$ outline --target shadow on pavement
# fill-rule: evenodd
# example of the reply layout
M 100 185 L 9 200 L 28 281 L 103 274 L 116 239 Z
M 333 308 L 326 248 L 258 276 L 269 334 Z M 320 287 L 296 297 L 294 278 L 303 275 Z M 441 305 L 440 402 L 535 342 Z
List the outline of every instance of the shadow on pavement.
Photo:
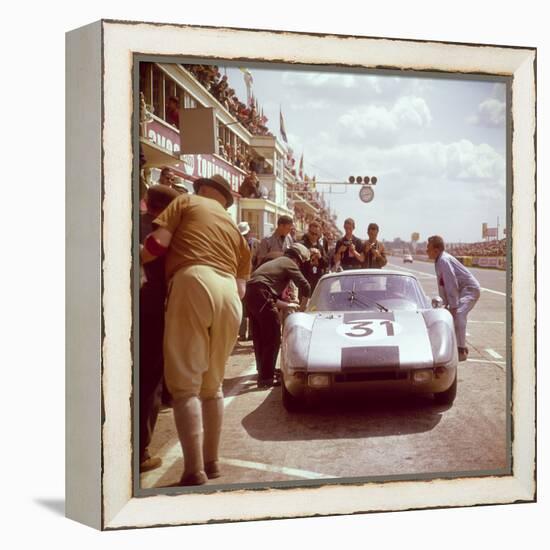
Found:
M 435 405 L 429 397 L 409 396 L 352 396 L 345 399 L 331 399 L 298 413 L 288 413 L 282 405 L 280 390 L 279 386 L 270 390 L 261 405 L 243 419 L 242 425 L 249 435 L 257 440 L 272 441 L 283 441 L 369 438 L 430 432 L 442 419 L 442 407 Z
M 265 392 L 265 389 L 258 388 L 257 383 L 257 373 L 253 374 L 224 379 L 223 386 L 223 390 L 224 396 L 238 396 L 254 392 Z M 234 392 L 234 388 L 239 388 L 238 391 Z
M 254 348 L 253 348 L 251 343 L 246 343 L 244 344 L 240 342 L 237 342 L 234 347 L 231 354 L 232 356 L 239 355 L 251 355 L 253 358 L 254 352 Z

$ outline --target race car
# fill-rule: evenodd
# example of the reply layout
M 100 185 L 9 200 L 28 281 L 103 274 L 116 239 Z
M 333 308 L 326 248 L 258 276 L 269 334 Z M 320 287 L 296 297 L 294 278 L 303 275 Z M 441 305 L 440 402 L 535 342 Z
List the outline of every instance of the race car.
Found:
M 404 254 L 403 259 L 403 263 L 413 263 L 413 258 L 411 254 Z
M 416 393 L 433 394 L 436 404 L 451 405 L 456 397 L 458 355 L 452 315 L 442 307 L 442 299 L 436 296 L 430 303 L 415 275 L 396 271 L 373 269 L 365 269 L 326 274 L 321 278 L 304 312 L 293 313 L 287 319 L 284 325 L 281 352 L 281 388 L 283 405 L 289 412 L 300 410 L 311 401 L 318 401 L 330 393 L 401 391 Z

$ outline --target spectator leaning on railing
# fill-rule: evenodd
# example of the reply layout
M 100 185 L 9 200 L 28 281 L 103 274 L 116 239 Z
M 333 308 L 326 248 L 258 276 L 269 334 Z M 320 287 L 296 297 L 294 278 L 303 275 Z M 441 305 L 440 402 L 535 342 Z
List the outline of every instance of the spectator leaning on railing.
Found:
M 176 96 L 170 96 L 167 101 L 166 114 L 166 122 L 174 126 L 179 129 L 179 98 Z
M 253 171 L 244 178 L 244 179 L 239 189 L 239 194 L 244 198 L 261 198 L 260 184 L 259 180 L 256 175 L 257 174 Z

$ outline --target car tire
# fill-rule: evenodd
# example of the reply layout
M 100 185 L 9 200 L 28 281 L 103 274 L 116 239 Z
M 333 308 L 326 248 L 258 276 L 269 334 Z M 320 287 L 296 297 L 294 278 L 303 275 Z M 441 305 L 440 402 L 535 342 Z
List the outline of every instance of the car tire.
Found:
M 304 400 L 296 397 L 291 394 L 287 389 L 283 378 L 281 381 L 281 386 L 282 402 L 285 409 L 289 412 L 299 412 L 305 408 L 305 404 Z
M 452 405 L 456 397 L 457 391 L 457 375 L 455 375 L 455 378 L 451 386 L 446 390 L 442 392 L 436 393 L 434 394 L 434 398 L 435 402 L 439 405 Z

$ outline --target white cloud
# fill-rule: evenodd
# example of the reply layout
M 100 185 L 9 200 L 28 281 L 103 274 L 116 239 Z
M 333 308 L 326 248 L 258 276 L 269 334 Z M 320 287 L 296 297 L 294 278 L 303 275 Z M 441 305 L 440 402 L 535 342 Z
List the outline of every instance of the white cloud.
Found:
M 431 186 L 432 191 L 437 190 L 443 182 L 460 182 L 472 184 L 474 190 L 483 186 L 503 191 L 505 182 L 505 159 L 491 147 L 485 144 L 476 145 L 467 140 L 462 140 L 451 144 L 433 143 L 422 143 L 399 146 L 385 152 L 378 152 L 379 158 L 376 168 L 380 174 L 381 180 L 384 171 L 399 174 L 408 181 L 417 181 Z M 370 161 L 370 166 L 375 163 Z
M 420 129 L 430 125 L 432 118 L 429 108 L 424 99 L 418 97 L 406 96 L 398 99 L 396 103 L 390 108 L 382 106 L 369 105 L 350 110 L 337 120 L 340 127 L 340 137 L 345 141 L 362 141 L 361 146 L 369 145 L 388 146 L 396 144 L 403 129 L 412 128 Z
M 479 105 L 477 114 L 469 117 L 468 120 L 471 124 L 486 127 L 499 127 L 504 125 L 506 118 L 506 106 L 505 102 L 495 98 L 488 98 Z
M 505 159 L 491 147 L 486 144 L 475 145 L 465 139 L 448 146 L 447 155 L 447 176 L 452 179 L 469 180 L 493 180 L 504 181 L 505 167 Z
M 401 195 L 413 186 L 416 191 L 420 191 L 445 195 L 446 191 L 442 191 L 449 182 L 461 182 L 467 186 L 460 188 L 464 191 L 471 185 L 471 190 L 488 189 L 501 195 L 504 191 L 505 183 L 505 158 L 487 144 L 474 144 L 467 139 L 447 144 L 439 142 L 431 142 L 401 145 L 387 149 L 354 147 L 352 153 L 347 156 L 343 165 L 340 152 L 330 147 L 329 143 L 320 138 L 314 155 L 309 155 L 312 161 L 328 168 L 333 172 L 340 172 L 345 165 L 345 173 L 341 177 L 346 180 L 348 174 L 377 175 L 382 186 L 388 181 L 393 185 L 396 197 Z
M 422 128 L 429 125 L 432 119 L 430 111 L 424 99 L 417 97 L 406 96 L 400 98 L 396 103 L 392 110 L 393 115 L 405 126 L 410 127 Z

